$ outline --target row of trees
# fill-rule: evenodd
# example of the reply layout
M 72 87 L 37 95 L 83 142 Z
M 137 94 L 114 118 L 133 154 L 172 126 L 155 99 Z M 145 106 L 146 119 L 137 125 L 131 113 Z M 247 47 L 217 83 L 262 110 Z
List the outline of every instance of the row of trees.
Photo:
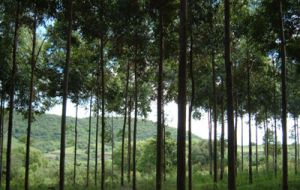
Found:
M 287 117 L 288 111 L 296 121 L 299 114 L 299 53 L 299 1 L 286 2 L 265 0 L 257 1 L 204 1 L 168 0 L 162 1 L 93 0 L 77 2 L 71 0 L 42 2 L 37 0 L 15 1 L 5 0 L 0 3 L 1 105 L 1 158 L 3 147 L 4 121 L 3 116 L 6 108 L 9 108 L 6 161 L 6 189 L 10 189 L 11 144 L 13 133 L 13 110 L 22 111 L 28 120 L 26 151 L 25 189 L 29 189 L 30 137 L 34 113 L 41 113 L 58 103 L 62 103 L 60 169 L 60 189 L 64 189 L 66 112 L 67 99 L 71 99 L 76 106 L 90 102 L 90 118 L 93 111 L 97 117 L 96 133 L 95 178 L 97 178 L 98 162 L 98 136 L 101 118 L 101 189 L 105 189 L 105 140 L 106 132 L 105 113 L 113 112 L 124 116 L 122 133 L 120 183 L 124 187 L 125 143 L 127 130 L 129 164 L 132 157 L 132 188 L 136 190 L 136 135 L 138 131 L 137 120 L 138 116 L 146 116 L 150 109 L 150 100 L 157 100 L 156 173 L 156 189 L 161 189 L 163 182 L 165 128 L 164 127 L 164 104 L 175 100 L 178 104 L 177 175 L 177 189 L 185 189 L 186 163 L 186 106 L 189 102 L 188 153 L 188 187 L 192 190 L 192 147 L 191 118 L 200 118 L 202 109 L 212 116 L 214 136 L 212 141 L 211 132 L 209 150 L 212 160 L 214 182 L 218 181 L 217 141 L 218 123 L 221 124 L 221 145 L 220 178 L 223 179 L 225 168 L 225 118 L 227 119 L 228 137 L 228 189 L 236 189 L 237 126 L 237 118 L 248 114 L 249 144 L 253 143 L 251 131 L 252 126 L 251 119 L 255 116 L 256 125 L 274 119 L 275 152 L 277 148 L 277 137 L 278 119 L 281 119 L 282 135 L 282 151 L 283 189 L 287 189 Z M 253 183 L 252 160 L 252 146 L 249 146 L 249 183 Z M 76 151 L 77 133 L 75 128 L 74 183 L 76 185 Z M 131 126 L 131 112 L 134 112 L 133 126 Z M 277 154 L 275 153 L 275 171 L 277 171 Z M 89 151 L 88 147 L 88 168 L 87 175 L 89 175 Z M 265 130 L 267 135 L 270 129 L 266 124 Z M 131 179 L 129 170 L 128 179 Z

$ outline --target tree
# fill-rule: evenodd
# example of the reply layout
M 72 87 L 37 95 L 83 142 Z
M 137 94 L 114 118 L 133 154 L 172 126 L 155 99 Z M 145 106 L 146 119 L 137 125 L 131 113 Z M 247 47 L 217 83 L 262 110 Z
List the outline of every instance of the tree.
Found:
M 233 103 L 232 82 L 232 67 L 230 55 L 230 0 L 226 0 L 224 1 L 225 25 L 225 39 L 224 43 L 225 47 L 225 57 L 226 79 L 226 86 L 227 104 L 227 108 L 228 130 L 228 189 L 235 190 L 236 188 L 235 164 L 235 157 L 234 150 L 235 152 L 234 133 L 233 108 Z
M 187 22 L 187 0 L 180 0 L 180 9 L 179 13 L 180 17 L 180 27 L 179 38 L 180 54 L 179 61 L 178 76 L 179 80 L 178 85 L 178 116 L 177 147 L 177 190 L 185 190 L 185 162 L 185 147 L 186 141 L 185 143 L 186 125 L 186 62 L 187 40 L 187 26 L 186 28 Z
M 68 17 L 67 21 L 68 19 L 67 39 L 66 50 L 67 48 L 66 55 L 66 61 L 64 69 L 64 73 L 63 92 L 62 115 L 61 122 L 61 144 L 60 151 L 61 149 L 60 156 L 60 179 L 59 186 L 60 190 L 64 190 L 64 185 L 65 177 L 64 179 L 65 169 L 65 141 L 66 121 L 66 116 L 67 102 L 68 90 L 69 70 L 70 61 L 71 47 L 71 40 L 72 30 L 73 10 L 73 2 L 74 1 L 70 0 L 68 2 L 68 6 L 66 10 Z
M 13 39 L 13 47 L 12 64 L 11 79 L 9 97 L 9 117 L 8 128 L 7 141 L 6 166 L 6 190 L 10 190 L 10 186 L 11 168 L 11 153 L 12 135 L 13 121 L 14 103 L 15 83 L 16 78 L 17 66 L 16 55 L 17 57 L 17 44 L 18 40 L 19 22 L 20 10 L 21 2 L 17 1 L 15 16 L 14 36 Z

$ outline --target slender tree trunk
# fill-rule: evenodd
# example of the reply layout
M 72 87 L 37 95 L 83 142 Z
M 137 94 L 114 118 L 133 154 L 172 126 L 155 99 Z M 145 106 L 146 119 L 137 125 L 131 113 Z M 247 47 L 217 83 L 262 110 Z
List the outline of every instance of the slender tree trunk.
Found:
M 236 93 L 236 97 L 235 102 L 236 100 L 235 104 L 236 102 L 235 106 L 235 110 L 234 115 L 235 113 L 234 126 L 234 141 L 235 147 L 234 151 L 235 157 L 235 175 L 237 175 L 237 161 L 238 163 L 237 157 L 238 153 L 237 155 L 237 136 L 238 120 L 238 107 L 239 101 L 238 103 L 237 91 Z
M 34 21 L 32 30 L 33 34 L 32 46 L 31 59 L 31 69 L 30 88 L 29 100 L 28 113 L 28 124 L 27 131 L 26 150 L 25 169 L 25 190 L 28 190 L 29 188 L 29 175 L 30 155 L 30 143 L 31 137 L 30 139 L 31 133 L 32 113 L 32 112 L 33 92 L 35 67 L 36 63 L 35 64 L 35 59 L 36 39 L 36 31 L 37 23 L 36 12 L 34 16 Z
M 298 168 L 297 153 L 298 149 L 297 151 L 297 129 L 296 118 L 294 115 L 294 132 L 295 130 L 294 143 L 295 143 L 294 146 L 294 152 L 295 150 L 294 155 L 294 160 L 295 164 L 294 167 L 295 172 L 296 176 L 298 172 L 297 168 Z
M 278 155 L 277 150 L 277 121 L 276 114 L 277 116 L 276 109 L 276 103 L 277 105 L 276 96 L 276 66 L 274 60 L 273 62 L 274 68 L 274 72 L 273 89 L 273 106 L 274 122 L 274 132 L 275 140 L 274 144 L 275 148 L 274 153 L 274 169 L 275 177 L 277 177 L 277 166 L 278 168 L 277 159 L 277 153 Z
M 78 134 L 77 130 L 78 120 L 78 102 L 76 104 L 75 123 L 75 127 L 74 132 L 75 132 L 74 136 L 75 135 L 74 156 L 74 167 L 73 171 L 74 169 L 73 180 L 73 185 L 75 188 L 76 184 L 76 171 L 77 165 L 76 167 L 77 163 L 77 142 Z M 78 101 L 78 99 L 76 100 Z
M 0 119 L 0 187 L 2 184 L 2 178 L 3 162 L 3 151 L 4 135 L 4 114 L 5 110 L 4 107 L 5 97 L 5 93 L 4 88 L 2 88 L 1 97 L 0 110 L 1 108 Z M 3 82 L 2 83 L 3 85 Z
M 243 121 L 244 123 L 243 118 L 243 114 L 241 114 L 241 170 L 243 173 L 244 158 L 244 152 L 243 147 L 244 149 L 243 144 Z
M 230 0 L 225 0 L 224 2 L 225 28 L 225 37 L 224 41 L 225 47 L 225 58 L 226 76 L 226 80 L 227 102 L 227 108 L 228 130 L 228 189 L 233 190 L 237 189 L 236 188 L 236 184 L 235 165 L 235 157 L 234 150 L 235 152 L 234 131 L 234 127 L 233 108 L 232 79 L 232 66 L 230 52 Z
M 60 151 L 61 149 L 60 156 L 60 180 L 59 184 L 60 190 L 64 190 L 64 186 L 65 162 L 65 141 L 66 121 L 67 100 L 68 92 L 69 71 L 70 58 L 71 52 L 71 45 L 72 25 L 72 20 L 73 14 L 72 16 L 73 8 L 73 4 L 72 0 L 69 0 L 68 3 L 67 13 L 68 17 L 67 41 L 66 50 L 66 61 L 64 71 L 63 93 L 63 95 L 62 114 L 61 123 L 61 144 Z
M 134 121 L 133 138 L 133 180 L 132 187 L 133 185 L 133 190 L 134 190 L 138 189 L 136 187 L 136 139 L 137 127 L 137 123 L 138 105 L 138 92 L 137 69 L 137 60 L 135 60 L 134 63 L 134 104 L 135 108 L 134 115 Z M 136 51 L 137 51 L 137 47 L 136 46 Z M 137 52 L 136 53 L 137 56 Z
M 111 144 L 112 142 L 112 146 L 111 149 L 112 147 L 111 160 L 112 164 L 111 167 L 112 173 L 111 177 L 112 185 L 113 187 L 114 172 L 114 167 L 113 163 L 114 159 L 114 119 L 112 114 L 111 123 L 112 136 L 112 140 Z
M 185 164 L 186 162 L 186 155 L 185 151 L 186 143 L 186 65 L 187 59 L 186 61 L 187 43 L 187 0 L 180 0 L 180 32 L 179 36 L 180 48 L 180 56 L 179 60 L 178 79 L 179 77 L 178 86 L 178 117 L 177 140 L 177 190 L 185 190 L 185 186 L 186 168 Z
M 104 60 L 104 47 L 103 36 L 101 38 L 100 50 L 101 74 L 101 111 L 102 115 L 101 120 L 102 125 L 101 140 L 101 190 L 104 190 L 105 182 L 105 76 L 104 67 L 105 69 Z M 104 34 L 100 34 L 102 35 Z
M 121 164 L 121 186 L 124 186 L 124 158 L 125 150 L 124 152 L 125 146 L 125 135 L 126 123 L 127 115 L 128 95 L 129 78 L 130 66 L 129 62 L 128 60 L 127 67 L 126 81 L 125 94 L 125 99 L 124 116 L 124 120 L 122 132 L 122 141 Z
M 91 136 L 91 127 L 92 111 L 92 96 L 91 94 L 90 100 L 89 115 L 89 119 L 88 134 L 88 143 L 87 158 L 87 164 L 86 185 L 88 188 L 89 184 L 89 176 L 90 170 L 89 172 L 90 168 L 90 152 Z
M 163 132 L 163 176 L 165 182 L 166 180 L 166 128 L 165 123 L 164 108 L 162 114 L 163 114 L 162 118 Z
M 248 61 L 247 68 L 247 100 L 248 118 L 248 131 L 249 139 L 248 146 L 249 150 L 248 152 L 249 162 L 248 166 L 249 174 L 249 184 L 251 184 L 253 183 L 253 179 L 252 162 L 252 139 L 251 122 L 251 88 L 250 84 L 251 80 L 250 71 L 250 65 L 248 55 L 248 51 L 247 53 L 247 63 Z M 256 166 L 257 168 L 257 164 L 256 162 Z M 257 148 L 257 143 L 256 146 Z M 255 153 L 257 154 L 257 152 Z M 257 155 L 255 156 L 257 157 Z M 256 136 L 257 138 L 257 135 Z
M 282 104 L 282 155 L 282 188 L 283 190 L 287 190 L 288 188 L 288 160 L 287 139 L 287 105 L 286 78 L 286 45 L 284 29 L 283 16 L 282 5 L 283 7 L 283 1 L 279 0 L 279 7 L 280 27 L 280 34 L 281 48 L 280 55 L 282 64 L 281 67 L 281 84 Z
M 216 79 L 215 62 L 215 56 L 213 51 L 212 54 L 212 77 L 213 95 L 213 111 L 214 129 L 214 146 L 213 151 L 214 171 L 214 181 L 216 184 L 217 180 L 217 102 L 216 85 Z
M 188 145 L 188 180 L 189 178 L 188 189 L 191 190 L 192 190 L 192 114 L 194 101 L 195 89 L 195 84 L 193 72 L 193 36 L 194 35 L 190 34 L 190 54 L 189 59 L 190 57 L 189 63 L 190 77 L 192 90 L 191 95 L 191 100 L 189 108 L 189 118 L 188 140 L 189 144 Z M 192 31 L 191 32 L 192 34 Z
M 212 159 L 213 161 L 212 146 L 212 128 L 211 113 L 211 108 L 209 108 L 208 115 L 208 127 L 209 131 L 208 129 L 209 135 L 208 145 L 209 157 L 209 173 L 211 177 L 212 175 L 212 170 L 213 166 Z
M 224 88 L 224 83 L 222 78 L 221 84 L 222 88 L 221 105 L 221 124 L 222 122 L 221 127 L 221 161 L 220 166 L 221 164 L 220 169 L 221 169 L 220 174 L 220 180 L 223 180 L 224 174 L 224 152 L 225 152 L 224 150 L 225 146 L 224 137 L 225 133 L 224 135 L 225 128 L 224 115 L 224 94 L 223 96 Z
M 268 121 L 267 110 L 266 108 L 265 117 L 267 118 L 265 118 L 266 134 L 266 170 L 268 173 L 269 169 L 269 134 Z
M 132 101 L 130 96 L 129 102 L 128 117 L 128 176 L 127 174 L 128 183 L 130 183 L 131 179 L 131 119 L 132 105 Z
M 9 116 L 8 129 L 7 144 L 6 163 L 6 190 L 10 190 L 10 182 L 11 174 L 10 176 L 11 170 L 10 172 L 11 166 L 11 151 L 12 137 L 13 119 L 14 103 L 15 83 L 17 72 L 17 62 L 16 58 L 17 54 L 17 45 L 18 39 L 19 23 L 20 5 L 20 1 L 18 0 L 17 2 L 17 6 L 15 18 L 15 23 L 13 47 L 13 54 L 12 63 L 13 61 L 10 83 L 10 89 L 9 98 L 10 96 L 9 105 Z
M 258 173 L 258 125 L 256 121 L 255 125 L 256 129 L 256 135 L 255 133 L 256 139 L 255 147 L 256 151 L 255 149 L 256 153 L 256 173 Z
M 97 188 L 98 182 L 98 154 L 98 150 L 99 134 L 99 113 L 100 115 L 99 110 L 100 109 L 99 106 L 100 102 L 99 101 L 99 94 L 98 92 L 96 99 L 97 110 L 96 115 L 97 113 L 96 118 L 96 130 L 95 147 L 95 163 L 94 180 L 95 185 Z
M 159 11 L 159 44 L 160 51 L 158 69 L 158 82 L 157 103 L 157 139 L 156 146 L 157 144 L 156 151 L 157 149 L 156 156 L 156 190 L 161 190 L 162 186 L 162 152 L 163 146 L 162 148 L 163 142 L 163 134 L 162 117 L 162 113 L 163 85 L 163 70 L 164 50 L 164 44 L 163 23 L 163 14 L 161 8 Z

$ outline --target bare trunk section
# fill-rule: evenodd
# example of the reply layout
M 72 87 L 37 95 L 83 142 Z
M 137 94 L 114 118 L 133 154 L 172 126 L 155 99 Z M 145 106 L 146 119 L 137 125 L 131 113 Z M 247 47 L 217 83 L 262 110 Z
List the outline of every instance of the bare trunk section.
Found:
M 76 103 L 75 124 L 74 132 L 75 137 L 74 148 L 74 166 L 73 171 L 74 169 L 73 178 L 73 185 L 75 188 L 76 184 L 76 177 L 77 161 L 77 149 L 78 133 L 77 129 L 78 121 L 78 102 Z
M 15 25 L 13 43 L 13 54 L 12 61 L 13 63 L 10 82 L 9 103 L 9 111 L 8 132 L 7 141 L 6 166 L 6 190 L 10 190 L 11 167 L 11 156 L 12 136 L 13 121 L 14 103 L 15 83 L 17 72 L 17 47 L 18 37 L 19 23 L 20 5 L 20 1 L 18 0 L 17 2 L 17 6 L 15 20 Z
M 216 184 L 217 180 L 217 167 L 218 169 L 217 162 L 217 104 L 216 79 L 216 75 L 215 60 L 215 56 L 213 51 L 212 54 L 212 77 L 213 95 L 213 111 L 214 129 L 214 142 L 213 155 L 213 159 L 214 165 L 213 163 L 214 177 L 214 181 Z
M 86 185 L 88 188 L 89 184 L 89 178 L 90 170 L 89 172 L 90 168 L 90 152 L 91 136 L 91 127 L 92 111 L 92 96 L 91 94 L 90 100 L 89 115 L 89 119 L 88 134 L 88 143 L 87 158 L 87 166 L 86 181 Z
M 128 105 L 129 103 L 128 116 L 128 172 L 127 176 L 128 182 L 129 184 L 131 180 L 131 118 L 132 106 L 132 102 L 131 97 L 129 97 L 129 101 Z
M 224 113 L 224 93 L 223 95 L 224 89 L 224 83 L 222 78 L 221 85 L 222 90 L 221 105 L 221 155 L 220 172 L 220 180 L 223 180 L 224 174 L 224 159 L 225 141 L 224 143 L 225 130 Z
M 28 112 L 28 117 L 27 136 L 26 145 L 25 172 L 25 184 L 24 186 L 25 190 L 28 190 L 29 188 L 29 175 L 30 155 L 30 149 L 31 131 L 32 115 L 32 111 L 33 93 L 35 69 L 36 62 L 35 61 L 36 40 L 36 32 L 37 24 L 36 9 L 35 12 L 33 27 L 32 29 L 33 35 L 32 45 L 31 60 L 31 68 L 30 87 L 29 101 Z

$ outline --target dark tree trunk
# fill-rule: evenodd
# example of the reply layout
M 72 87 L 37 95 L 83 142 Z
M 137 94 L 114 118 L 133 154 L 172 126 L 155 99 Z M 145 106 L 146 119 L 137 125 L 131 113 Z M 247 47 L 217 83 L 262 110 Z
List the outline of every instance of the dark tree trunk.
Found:
M 86 185 L 88 188 L 89 184 L 89 176 L 90 170 L 89 172 L 90 168 L 90 152 L 91 136 L 91 128 L 92 112 L 92 95 L 90 98 L 89 116 L 89 120 L 88 133 L 88 143 L 87 158 L 87 164 Z
M 224 93 L 223 95 L 224 89 L 224 83 L 222 78 L 221 85 L 222 90 L 221 105 L 221 124 L 222 122 L 221 127 L 221 155 L 220 172 L 220 180 L 223 180 L 224 174 L 224 154 L 225 151 L 224 147 L 225 149 L 224 135 L 225 131 L 224 133 L 225 128 L 224 115 Z
M 132 101 L 130 96 L 129 102 L 128 117 L 128 172 L 127 177 L 129 184 L 131 180 L 131 119 L 132 105 Z
M 27 190 L 29 189 L 29 175 L 30 155 L 30 143 L 31 137 L 30 139 L 31 133 L 32 113 L 33 92 L 34 82 L 35 64 L 36 66 L 35 59 L 36 39 L 37 18 L 37 17 L 35 12 L 34 19 L 34 21 L 32 30 L 33 34 L 32 46 L 31 59 L 31 69 L 30 88 L 29 100 L 28 113 L 28 121 L 27 132 L 26 149 L 25 168 L 25 186 L 24 184 L 25 190 Z
M 295 174 L 299 173 L 298 172 L 298 166 L 297 151 L 298 151 L 297 148 L 297 127 L 296 118 L 294 115 L 294 129 L 295 133 L 294 138 L 294 144 L 295 142 L 294 147 L 294 160 L 295 164 L 294 166 Z
M 256 135 L 255 133 L 256 139 L 255 147 L 256 151 L 255 149 L 256 153 L 256 173 L 258 173 L 258 125 L 256 121 L 255 125 L 256 129 Z
M 284 29 L 283 17 L 283 13 L 282 8 L 283 0 L 279 0 L 279 7 L 280 27 L 280 32 L 281 48 L 280 55 L 282 64 L 281 67 L 281 84 L 282 104 L 282 155 L 282 189 L 284 190 L 288 189 L 288 160 L 287 139 L 287 107 L 286 78 L 286 45 Z
M 186 65 L 187 59 L 186 61 L 187 43 L 187 0 L 180 0 L 180 32 L 179 36 L 180 46 L 180 53 L 178 75 L 179 82 L 178 83 L 178 117 L 177 140 L 177 190 L 185 190 L 186 165 L 185 167 L 186 159 L 185 147 L 186 145 Z
M 0 116 L 0 187 L 2 184 L 2 179 L 3 163 L 3 151 L 4 135 L 4 116 L 5 108 L 4 110 L 5 95 L 5 91 L 2 87 L 1 97 L 0 110 L 1 111 Z M 3 85 L 3 82 L 2 83 Z
M 189 108 L 189 115 L 188 122 L 189 120 L 188 139 L 188 179 L 189 179 L 188 188 L 190 190 L 192 190 L 192 115 L 194 100 L 195 88 L 195 84 L 193 72 L 193 36 L 194 35 L 190 34 L 190 54 L 189 58 L 190 58 L 189 64 L 189 68 L 191 84 L 191 91 L 192 89 L 191 96 L 191 100 Z
M 244 122 L 243 118 L 243 114 L 241 114 L 241 170 L 243 173 L 244 158 L 244 152 L 243 147 L 244 149 L 243 144 L 243 120 Z
M 216 75 L 215 60 L 215 56 L 213 51 L 212 53 L 212 77 L 213 95 L 213 111 L 214 129 L 214 142 L 213 155 L 213 159 L 214 165 L 213 163 L 214 177 L 214 181 L 216 184 L 217 180 L 217 102 L 216 85 Z
M 164 108 L 162 114 L 163 114 L 162 118 L 163 132 L 163 176 L 165 182 L 166 180 L 166 128 L 165 123 Z
M 234 126 L 233 109 L 232 76 L 232 66 L 230 52 L 230 0 L 225 0 L 224 2 L 225 28 L 225 37 L 224 41 L 225 47 L 225 59 L 226 77 L 226 81 L 227 103 L 227 108 L 228 130 L 228 189 L 233 190 L 237 189 L 236 188 L 236 184 L 235 165 L 235 157 L 234 150 L 235 152 L 234 131 Z
M 111 164 L 112 162 L 111 169 L 112 174 L 111 176 L 112 186 L 113 188 L 114 171 L 114 167 L 113 163 L 114 159 L 114 119 L 112 115 L 111 121 L 111 125 L 112 137 L 111 144 L 112 142 L 111 146 L 112 150 L 110 151 L 112 151 L 111 156 Z
M 235 110 L 234 115 L 235 113 L 234 126 L 234 141 L 235 147 L 234 151 L 235 157 L 235 175 L 237 175 L 237 161 L 238 163 L 237 157 L 238 153 L 237 155 L 237 135 L 238 119 L 238 102 L 239 104 L 238 100 L 237 93 L 236 91 L 235 104 L 236 102 L 235 106 Z
M 162 148 L 163 142 L 163 136 L 162 115 L 162 107 L 163 107 L 162 103 L 163 95 L 163 70 L 164 50 L 164 44 L 163 23 L 163 14 L 161 8 L 159 11 L 159 43 L 160 49 L 158 73 L 158 80 L 157 101 L 157 143 L 156 151 L 157 149 L 156 156 L 156 190 L 161 190 L 162 186 L 162 152 L 163 146 Z
M 17 45 L 18 39 L 19 23 L 20 5 L 20 1 L 18 0 L 17 2 L 17 6 L 15 18 L 15 28 L 13 42 L 13 54 L 12 63 L 13 61 L 10 83 L 10 89 L 9 98 L 10 96 L 9 105 L 9 114 L 8 129 L 7 144 L 6 163 L 6 190 L 10 190 L 10 180 L 11 174 L 10 176 L 11 162 L 11 151 L 12 137 L 13 119 L 14 103 L 15 83 L 17 71 Z
M 59 184 L 60 190 L 64 190 L 64 186 L 65 162 L 65 141 L 66 121 L 67 100 L 68 92 L 69 71 L 70 58 L 71 52 L 71 45 L 72 25 L 72 20 L 73 14 L 72 16 L 73 8 L 73 4 L 72 0 L 69 0 L 68 3 L 67 13 L 68 17 L 67 39 L 66 52 L 66 61 L 64 71 L 63 92 L 62 116 L 61 121 L 61 143 L 60 152 L 60 180 Z
M 274 147 L 275 151 L 274 149 L 274 169 L 275 177 L 277 177 L 277 166 L 278 168 L 277 159 L 277 153 L 278 155 L 277 150 L 277 119 L 276 114 L 277 116 L 276 105 L 277 104 L 276 97 L 276 66 L 274 60 L 273 62 L 274 67 L 274 71 L 273 88 L 273 111 L 274 117 L 273 115 L 274 119 L 274 134 L 275 138 Z
M 253 183 L 253 179 L 252 162 L 252 139 L 251 122 L 251 98 L 250 94 L 251 94 L 250 82 L 251 78 L 250 73 L 250 65 L 248 57 L 248 54 L 247 56 L 247 62 L 248 60 L 247 69 L 247 101 L 248 119 L 248 126 L 249 144 L 248 146 L 249 150 L 248 154 L 249 160 L 248 168 L 249 172 L 249 183 L 251 184 Z M 256 165 L 257 167 L 257 162 Z
M 208 129 L 209 135 L 208 133 L 209 137 L 208 144 L 209 162 L 209 175 L 212 176 L 213 162 L 212 164 L 213 159 L 212 146 L 212 128 L 211 113 L 211 108 L 209 108 L 208 115 Z
M 104 49 L 103 34 L 100 35 L 102 35 L 101 40 L 100 49 L 100 53 L 101 71 L 101 115 L 102 113 L 101 121 L 102 125 L 101 138 L 101 190 L 104 190 L 105 180 L 105 76 L 104 67 L 105 69 L 104 60 Z
M 129 62 L 128 60 L 127 67 L 126 81 L 125 94 L 125 100 L 124 115 L 124 119 L 122 133 L 122 141 L 121 164 L 121 186 L 124 186 L 124 158 L 125 150 L 124 152 L 125 146 L 125 135 L 126 123 L 127 115 L 128 95 L 129 78 L 130 66 Z
M 138 92 L 137 69 L 137 60 L 135 60 L 134 63 L 134 104 L 135 108 L 134 115 L 134 121 L 133 138 L 133 181 L 132 185 L 133 189 L 134 190 L 138 189 L 136 187 L 136 139 L 137 127 L 137 123 L 138 105 Z M 136 54 L 137 56 L 137 51 Z
M 95 185 L 97 188 L 98 182 L 98 154 L 98 147 L 99 137 L 98 139 L 99 135 L 99 108 L 100 110 L 99 105 L 99 94 L 98 92 L 96 99 L 97 112 L 95 113 L 97 114 L 96 117 L 96 130 L 95 147 L 95 163 L 94 180 Z
M 76 171 L 77 165 L 76 167 L 77 163 L 77 144 L 78 134 L 77 130 L 78 120 L 78 102 L 76 104 L 75 122 L 75 126 L 74 130 L 75 134 L 73 135 L 75 135 L 74 150 L 74 167 L 73 171 L 74 169 L 73 180 L 73 185 L 75 188 L 76 184 Z M 78 101 L 78 99 L 76 100 Z

